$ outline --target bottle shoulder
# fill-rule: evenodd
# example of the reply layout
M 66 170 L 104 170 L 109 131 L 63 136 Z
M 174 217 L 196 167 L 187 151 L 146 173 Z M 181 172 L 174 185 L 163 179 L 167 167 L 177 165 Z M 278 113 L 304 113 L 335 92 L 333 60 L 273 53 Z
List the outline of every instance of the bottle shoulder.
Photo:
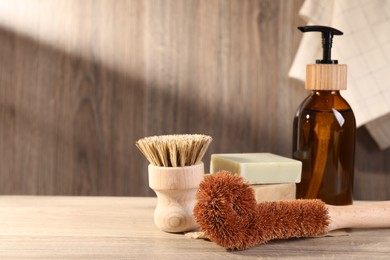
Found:
M 330 91 L 316 91 L 318 92 L 313 91 L 313 93 L 306 98 L 302 103 L 299 110 L 307 109 L 305 110 L 312 110 L 316 111 L 329 112 L 335 109 L 339 111 L 352 110 L 349 104 L 339 93 L 335 93 Z

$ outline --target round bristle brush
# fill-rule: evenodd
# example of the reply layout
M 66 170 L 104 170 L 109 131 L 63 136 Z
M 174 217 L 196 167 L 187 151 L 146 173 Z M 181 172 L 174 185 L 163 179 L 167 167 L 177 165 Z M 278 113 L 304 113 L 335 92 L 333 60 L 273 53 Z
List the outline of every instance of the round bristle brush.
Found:
M 204 165 L 202 159 L 212 139 L 211 136 L 195 134 L 186 134 L 182 135 L 168 135 L 147 137 L 137 140 L 136 145 L 145 156 L 150 163 L 148 167 L 148 171 L 149 187 L 154 190 L 158 198 L 154 216 L 154 220 L 157 227 L 166 232 L 183 232 L 192 230 L 198 227 L 193 216 L 193 210 L 195 202 L 195 195 L 198 188 L 199 184 L 203 179 L 204 173 Z
M 300 200 L 265 202 L 257 203 L 254 196 L 253 191 L 249 184 L 245 182 L 243 178 L 224 171 L 206 176 L 202 182 L 196 195 L 196 204 L 194 210 L 194 216 L 200 227 L 209 239 L 222 247 L 232 250 L 242 250 L 276 239 L 281 239 L 316 236 L 325 234 L 330 231 L 342 228 L 367 228 L 390 227 L 390 202 L 368 202 L 360 205 L 342 206 L 330 206 L 319 200 Z

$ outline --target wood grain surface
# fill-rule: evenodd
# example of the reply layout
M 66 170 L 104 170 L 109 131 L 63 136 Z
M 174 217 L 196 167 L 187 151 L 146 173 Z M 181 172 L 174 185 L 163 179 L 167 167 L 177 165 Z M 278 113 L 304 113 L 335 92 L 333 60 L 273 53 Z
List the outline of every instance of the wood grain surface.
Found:
M 211 153 L 234 152 L 271 152 L 291 157 L 292 123 L 296 109 L 307 94 L 302 83 L 288 78 L 287 74 L 302 34 L 295 28 L 305 23 L 297 16 L 303 0 L 279 0 L 240 1 L 212 0 L 120 0 L 116 1 L 92 0 L 81 1 L 73 0 L 3 0 L 0 7 L 0 194 L 104 195 L 123 195 L 146 196 L 154 194 L 147 184 L 147 162 L 133 144 L 140 138 L 152 135 L 180 133 L 201 133 L 211 135 L 214 139 L 204 160 L 207 170 Z M 358 134 L 355 193 L 357 199 L 390 199 L 390 150 L 380 151 L 364 128 Z
M 181 259 L 316 259 L 388 259 L 390 252 L 390 229 L 349 230 L 349 236 L 345 236 L 302 239 L 276 240 L 247 250 L 230 252 L 209 241 L 191 239 L 183 235 L 163 232 L 156 228 L 153 222 L 153 212 L 156 205 L 157 198 L 111 197 L 93 197 L 31 196 L 0 196 L 0 259 Z

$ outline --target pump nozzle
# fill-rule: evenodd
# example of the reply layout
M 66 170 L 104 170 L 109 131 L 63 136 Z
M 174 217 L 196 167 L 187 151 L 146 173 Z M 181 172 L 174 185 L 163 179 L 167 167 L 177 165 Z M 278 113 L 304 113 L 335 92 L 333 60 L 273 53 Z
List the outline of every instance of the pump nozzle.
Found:
M 323 55 L 323 59 L 321 60 L 316 60 L 317 65 L 318 64 L 336 64 L 339 62 L 336 60 L 332 60 L 331 57 L 331 52 L 333 37 L 335 35 L 343 35 L 343 32 L 340 31 L 334 28 L 325 26 L 302 26 L 297 28 L 303 32 L 321 32 L 322 34 L 322 41 Z

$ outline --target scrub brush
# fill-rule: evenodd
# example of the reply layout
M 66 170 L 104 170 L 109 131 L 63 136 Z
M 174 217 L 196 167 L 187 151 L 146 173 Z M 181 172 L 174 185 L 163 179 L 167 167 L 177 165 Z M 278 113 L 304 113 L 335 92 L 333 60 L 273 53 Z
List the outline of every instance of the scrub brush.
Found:
M 211 241 L 229 250 L 243 250 L 276 239 L 281 239 L 305 237 L 311 237 L 325 234 L 330 231 L 343 228 L 361 228 L 390 227 L 390 201 L 378 202 L 369 202 L 351 206 L 330 206 L 317 199 L 309 200 L 300 200 L 265 202 L 257 203 L 250 185 L 240 176 L 235 176 L 225 170 L 206 176 L 202 182 L 196 195 L 196 204 L 194 210 L 194 216 L 200 227 Z
M 154 190 L 158 198 L 156 208 L 154 214 L 154 221 L 157 227 L 163 231 L 176 233 L 190 231 L 199 228 L 193 216 L 193 210 L 195 203 L 195 195 L 204 176 L 204 165 L 202 159 L 212 139 L 210 136 L 194 134 L 185 134 L 183 135 L 169 135 L 146 137 L 137 141 L 136 145 L 145 156 L 150 163 L 148 166 L 148 173 L 149 187 Z

